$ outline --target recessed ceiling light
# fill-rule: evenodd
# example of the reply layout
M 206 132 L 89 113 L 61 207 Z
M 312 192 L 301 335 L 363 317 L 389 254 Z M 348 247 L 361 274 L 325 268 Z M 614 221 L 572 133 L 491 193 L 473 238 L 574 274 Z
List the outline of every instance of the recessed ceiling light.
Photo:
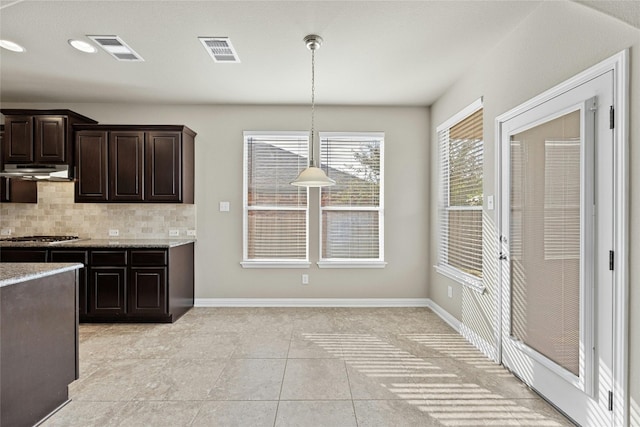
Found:
M 68 40 L 68 42 L 71 46 L 80 51 L 87 53 L 93 53 L 98 52 L 96 48 L 90 44 L 84 41 L 72 39 Z
M 2 39 L 0 39 L 0 47 L 1 47 L 14 52 L 25 52 L 26 50 L 25 48 L 14 42 L 8 40 Z

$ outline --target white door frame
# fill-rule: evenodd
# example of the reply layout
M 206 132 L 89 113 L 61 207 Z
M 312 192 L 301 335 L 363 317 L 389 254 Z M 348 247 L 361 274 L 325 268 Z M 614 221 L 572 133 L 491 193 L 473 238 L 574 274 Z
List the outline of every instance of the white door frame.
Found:
M 613 71 L 614 85 L 613 93 L 614 121 L 614 230 L 614 279 L 613 310 L 614 314 L 613 349 L 613 424 L 617 426 L 627 426 L 629 422 L 628 387 L 628 302 L 628 223 L 629 165 L 628 146 L 629 110 L 628 106 L 629 80 L 629 51 L 626 49 L 497 117 L 495 123 L 495 170 L 496 224 L 499 231 L 502 223 L 501 211 L 502 203 L 509 203 L 501 199 L 502 183 L 501 168 L 502 160 L 501 140 L 503 124 L 510 119 L 553 98 L 559 94 L 571 90 L 608 71 Z M 495 302 L 494 334 L 496 362 L 501 363 L 502 335 L 502 282 L 497 285 Z M 503 243 L 499 240 L 497 244 L 498 253 L 493 254 L 494 260 L 498 260 Z

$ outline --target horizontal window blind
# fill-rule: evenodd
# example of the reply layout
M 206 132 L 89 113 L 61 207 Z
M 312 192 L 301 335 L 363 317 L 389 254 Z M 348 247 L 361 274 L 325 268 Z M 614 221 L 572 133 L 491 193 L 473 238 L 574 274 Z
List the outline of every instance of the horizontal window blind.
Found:
M 545 167 L 544 218 L 544 253 L 545 259 L 579 259 L 580 249 L 580 138 L 569 138 L 562 140 L 545 140 Z
M 441 191 L 440 218 L 439 265 L 453 268 L 465 274 L 478 278 L 482 278 L 482 215 L 483 193 L 483 109 L 480 108 L 448 127 L 438 130 L 440 154 L 440 168 L 442 187 Z
M 245 133 L 244 222 L 244 261 L 258 260 L 262 261 L 281 260 L 308 260 L 308 228 L 307 223 L 308 213 L 307 188 L 289 185 L 308 164 L 308 137 L 306 133 L 291 133 L 258 135 L 253 133 Z
M 383 260 L 383 149 L 384 135 L 380 133 L 361 134 L 341 133 L 320 133 L 321 148 L 321 163 L 328 176 L 336 181 L 335 186 L 323 187 L 321 191 L 321 259 L 326 260 Z

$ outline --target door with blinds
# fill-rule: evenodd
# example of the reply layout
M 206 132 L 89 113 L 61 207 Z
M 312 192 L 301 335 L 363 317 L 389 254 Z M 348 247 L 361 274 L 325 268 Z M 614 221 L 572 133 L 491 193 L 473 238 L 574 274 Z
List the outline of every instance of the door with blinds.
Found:
M 500 236 L 501 244 L 500 261 L 502 325 L 501 350 L 503 364 L 580 425 L 606 426 L 612 424 L 611 407 L 613 352 L 613 275 L 609 268 L 609 254 L 613 246 L 613 158 L 613 133 L 609 125 L 609 109 L 613 99 L 613 72 L 610 71 L 511 118 L 502 124 L 500 140 L 501 212 Z

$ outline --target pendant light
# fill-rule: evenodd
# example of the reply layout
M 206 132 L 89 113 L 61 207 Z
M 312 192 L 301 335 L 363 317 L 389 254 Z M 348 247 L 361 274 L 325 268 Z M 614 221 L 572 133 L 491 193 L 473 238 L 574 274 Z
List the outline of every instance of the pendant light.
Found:
M 317 35 L 307 35 L 304 39 L 305 44 L 312 54 L 311 69 L 311 120 L 310 143 L 310 161 L 309 166 L 298 175 L 298 177 L 290 184 L 295 186 L 312 187 L 321 187 L 334 185 L 335 181 L 327 176 L 321 168 L 317 167 L 314 156 L 314 135 L 315 131 L 314 126 L 315 102 L 315 51 L 321 46 L 322 38 Z

